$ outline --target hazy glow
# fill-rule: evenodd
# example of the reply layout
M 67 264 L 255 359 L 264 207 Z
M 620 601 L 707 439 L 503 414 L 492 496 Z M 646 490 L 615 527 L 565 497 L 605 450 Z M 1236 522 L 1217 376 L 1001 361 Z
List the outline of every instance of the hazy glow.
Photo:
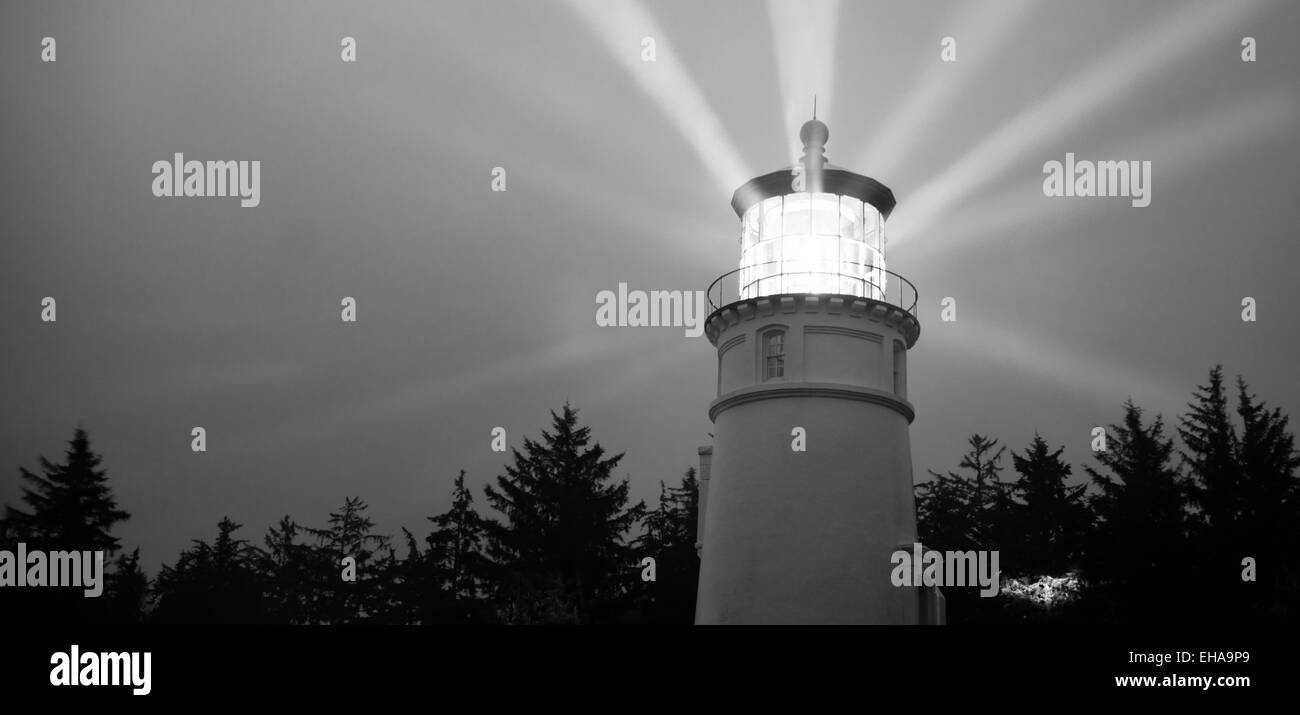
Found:
M 585 399 L 585 406 L 593 408 L 604 405 L 614 405 L 619 408 L 626 404 L 623 400 L 636 400 L 648 392 L 661 390 L 668 382 L 681 382 L 684 374 L 689 374 L 698 366 L 702 353 L 708 354 L 707 342 L 684 339 L 674 339 L 665 346 L 654 348 L 654 360 L 646 362 L 641 369 L 623 379 L 594 386 L 595 391 Z
M 1019 375 L 1034 375 L 1092 404 L 1111 406 L 1131 397 L 1137 403 L 1149 407 L 1152 413 L 1173 414 L 1186 403 L 1185 387 L 1170 380 L 1167 372 L 1145 372 L 1126 365 L 1105 361 L 1059 338 L 1040 339 L 1013 328 L 991 323 L 972 324 L 968 318 L 962 318 L 962 331 L 931 330 L 928 339 L 943 344 L 930 348 L 953 352 L 954 357 L 969 355 Z M 979 339 L 962 338 L 974 335 Z
M 811 194 L 804 192 L 769 198 L 747 210 L 741 222 L 742 250 L 739 276 L 740 298 L 789 293 L 846 294 L 882 300 L 886 290 L 883 245 L 883 222 L 876 208 L 857 199 L 826 193 Z
M 405 383 L 397 390 L 359 402 L 352 402 L 337 410 L 305 413 L 295 420 L 278 425 L 272 429 L 237 434 L 230 437 L 229 446 L 243 448 L 245 444 L 316 439 L 333 436 L 361 424 L 407 419 L 445 409 L 445 402 L 497 389 L 503 390 L 520 381 L 540 379 L 561 370 L 580 370 L 585 366 L 623 358 L 645 348 L 633 340 L 610 340 L 606 333 L 590 332 L 584 335 L 556 336 L 555 341 L 527 352 L 483 362 L 473 369 L 453 373 L 437 372 L 430 379 Z
M 1016 29 L 1030 13 L 1030 0 L 985 0 L 981 2 L 966 5 L 959 20 L 944 26 L 943 35 L 957 38 L 959 61 L 950 63 L 933 61 L 925 63 L 928 68 L 920 78 L 911 84 L 912 88 L 902 99 L 893 105 L 886 119 L 869 133 L 874 137 L 857 165 L 874 176 L 887 177 L 895 173 L 919 141 L 923 141 L 930 123 L 941 116 L 960 91 L 979 84 L 979 69 Z M 939 50 L 937 43 L 933 49 L 935 58 Z
M 835 75 L 834 63 L 840 6 L 840 0 L 768 0 L 767 6 L 779 76 L 779 87 L 785 122 L 785 137 L 790 142 L 791 158 L 795 159 L 801 154 L 802 146 L 798 140 L 798 130 L 812 115 L 814 95 L 817 99 L 818 117 L 825 121 L 831 116 Z
M 914 193 L 908 200 L 900 203 L 896 220 L 896 235 L 912 236 L 923 233 L 925 229 L 971 193 L 1013 166 L 1032 151 L 1039 150 L 1043 143 L 1087 122 L 1127 98 L 1146 83 L 1162 76 L 1161 71 L 1172 61 L 1209 45 L 1228 28 L 1235 27 L 1243 16 L 1260 5 L 1262 0 L 1212 1 L 1162 19 L 1158 26 L 1135 34 L 1124 45 L 1106 55 L 1069 81 L 1063 82 L 1055 93 L 1017 115 Z
M 654 19 L 641 2 L 634 0 L 565 0 L 565 4 L 580 18 L 592 35 L 650 98 L 656 107 L 673 125 L 713 176 L 723 196 L 729 196 L 735 187 L 752 177 L 724 126 L 670 43 L 669 35 Z M 656 62 L 642 61 L 642 41 L 646 36 L 655 40 Z
M 1245 143 L 1293 131 L 1295 118 L 1300 112 L 1300 103 L 1292 90 L 1280 88 L 1269 93 L 1255 96 L 1246 101 L 1234 99 L 1190 119 L 1182 118 L 1171 124 L 1096 154 L 1102 157 L 1130 156 L 1137 151 L 1152 158 L 1163 188 L 1179 175 L 1215 159 Z M 978 208 L 943 221 L 942 229 L 926 236 L 925 240 L 905 244 L 904 251 L 909 262 L 939 250 L 948 251 L 977 247 L 984 249 L 991 242 L 1024 236 L 1017 229 L 1028 225 L 1065 217 L 1090 205 L 1087 201 L 1062 201 L 1047 200 L 1027 202 L 1023 189 L 1008 191 L 997 197 L 980 203 Z

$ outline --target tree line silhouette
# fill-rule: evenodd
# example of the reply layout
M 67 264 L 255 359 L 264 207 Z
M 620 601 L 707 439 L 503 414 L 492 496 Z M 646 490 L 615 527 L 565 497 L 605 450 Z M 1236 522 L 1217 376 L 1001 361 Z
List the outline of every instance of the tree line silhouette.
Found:
M 11 550 L 21 541 L 31 550 L 103 550 L 114 560 L 101 598 L 83 598 L 81 589 L 0 588 L 0 610 L 10 622 L 193 624 L 649 624 L 692 623 L 697 574 L 694 540 L 699 486 L 692 468 L 675 488 L 661 485 L 661 500 L 654 510 L 630 499 L 628 481 L 614 481 L 612 474 L 623 454 L 609 455 L 578 422 L 577 410 L 566 404 L 539 440 L 527 439 L 484 496 L 500 518 L 480 516 L 462 470 L 454 482 L 450 510 L 428 518 L 430 531 L 422 540 L 403 527 L 400 540 L 378 533 L 362 498 L 351 497 L 318 528 L 304 526 L 287 514 L 256 544 L 240 536 L 242 525 L 224 516 L 212 541 L 196 540 L 150 581 L 140 567 L 138 548 L 126 556 L 110 530 L 131 515 L 119 508 L 85 430 L 76 430 L 62 465 L 42 458 L 40 475 L 22 469 L 24 509 L 8 506 L 0 523 L 0 546 Z M 645 556 L 655 559 L 654 581 L 642 565 Z M 639 524 L 645 527 L 636 538 L 628 537 Z
M 937 550 L 999 550 L 1002 576 L 1023 582 L 1056 582 L 1056 599 L 1026 599 L 1004 592 L 995 598 L 980 598 L 974 589 L 944 588 L 950 623 L 1246 623 L 1295 622 L 1300 601 L 1300 490 L 1295 472 L 1300 463 L 1285 413 L 1267 408 L 1238 376 L 1236 420 L 1231 418 L 1221 365 L 1214 367 L 1206 384 L 1198 387 L 1177 427 L 1178 446 L 1159 416 L 1147 421 L 1142 409 L 1128 400 L 1121 421 L 1107 429 L 1105 449 L 1093 453 L 1097 466 L 1084 466 L 1087 482 L 1070 484 L 1071 466 L 1037 434 L 1023 453 L 1011 454 L 1015 480 L 1002 480 L 1004 447 L 988 436 L 974 434 L 957 472 L 931 473 L 934 479 L 916 486 L 918 529 L 922 544 Z
M 628 483 L 612 476 L 623 454 L 607 455 L 567 403 L 537 440 L 527 439 L 483 495 L 496 517 L 480 515 L 462 470 L 455 479 L 449 511 L 431 517 L 423 540 L 404 527 L 398 540 L 378 532 L 360 497 L 350 497 L 316 529 L 284 515 L 257 544 L 241 536 L 241 525 L 224 516 L 212 541 L 196 540 L 150 580 L 141 568 L 138 548 L 127 555 L 110 531 L 130 515 L 118 506 L 85 430 L 76 430 L 62 465 L 41 458 L 39 474 L 20 468 L 25 508 L 7 506 L 0 522 L 0 549 L 103 550 L 111 557 L 103 597 L 86 599 L 79 589 L 0 588 L 0 611 L 8 621 L 162 624 L 690 624 L 693 620 L 698 568 L 695 546 L 699 493 L 693 468 L 674 487 L 662 484 L 656 508 L 630 500 Z M 1177 428 L 1178 446 L 1159 417 L 1149 420 L 1130 400 L 1080 484 L 1071 483 L 1072 467 L 1039 435 L 1010 461 L 1017 478 L 1002 480 L 1004 445 L 976 433 L 958 468 L 916 486 L 918 534 L 925 546 L 939 550 L 998 550 L 1003 578 L 1028 587 L 981 599 L 976 588 L 944 588 L 950 623 L 1294 622 L 1300 591 L 1300 494 L 1296 472 L 1300 464 L 1286 414 L 1266 407 L 1238 377 L 1236 421 L 1230 415 L 1221 366 L 1195 392 Z M 654 581 L 643 580 L 645 557 L 655 559 Z

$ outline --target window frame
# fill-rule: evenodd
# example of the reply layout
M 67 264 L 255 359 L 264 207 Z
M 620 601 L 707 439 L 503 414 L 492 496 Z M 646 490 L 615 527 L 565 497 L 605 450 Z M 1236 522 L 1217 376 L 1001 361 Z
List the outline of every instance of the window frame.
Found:
M 788 330 L 783 327 L 773 327 L 764 329 L 761 333 L 760 347 L 760 364 L 761 382 L 785 380 L 787 359 L 789 353 Z M 774 339 L 778 339 L 780 352 L 775 354 L 769 352 Z M 773 376 L 771 368 L 773 359 L 778 360 L 779 374 Z

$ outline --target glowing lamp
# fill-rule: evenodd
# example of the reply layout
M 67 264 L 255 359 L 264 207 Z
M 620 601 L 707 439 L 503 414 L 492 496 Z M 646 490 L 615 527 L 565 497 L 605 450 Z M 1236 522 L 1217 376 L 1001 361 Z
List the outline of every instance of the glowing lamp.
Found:
M 738 189 L 731 203 L 741 220 L 738 298 L 743 299 L 782 294 L 838 294 L 883 300 L 887 290 L 884 220 L 896 205 L 891 190 L 874 180 L 825 163 L 824 146 L 830 134 L 825 124 L 815 119 L 804 124 L 800 134 L 804 144 L 804 155 L 796 166 L 755 178 Z

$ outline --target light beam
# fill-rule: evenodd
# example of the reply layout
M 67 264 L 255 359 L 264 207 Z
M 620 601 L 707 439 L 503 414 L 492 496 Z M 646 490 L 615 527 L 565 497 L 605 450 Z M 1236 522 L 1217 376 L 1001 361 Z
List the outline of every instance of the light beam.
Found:
M 928 68 L 903 99 L 896 104 L 878 128 L 872 130 L 873 139 L 857 165 L 875 176 L 887 177 L 895 174 L 906 157 L 910 156 L 918 141 L 923 139 L 927 126 L 942 115 L 960 91 L 975 84 L 976 71 L 992 56 L 992 50 L 976 51 L 976 48 L 1000 48 L 1030 14 L 1031 4 L 1029 0 L 986 0 L 978 3 L 967 5 L 960 19 L 951 25 L 952 30 L 944 33 L 959 40 L 962 53 L 958 62 L 947 63 L 938 61 L 936 44 L 934 60 L 925 64 Z
M 818 117 L 824 121 L 831 115 L 835 75 L 834 66 L 838 19 L 840 15 L 840 0 L 768 0 L 767 6 L 779 76 L 779 87 L 786 129 L 784 137 L 790 142 L 791 161 L 799 156 L 802 150 L 798 140 L 799 127 L 812 115 L 813 97 L 817 97 Z
M 891 236 L 897 239 L 919 234 L 980 186 L 985 185 L 1046 141 L 1090 121 L 1159 76 L 1167 64 L 1202 46 L 1263 4 L 1261 0 L 1241 0 L 1237 2 L 1209 1 L 1193 9 L 1163 18 L 1159 26 L 1136 34 L 1123 45 L 1060 86 L 1051 96 L 1021 112 L 916 191 L 908 202 L 901 203 Z
M 566 4 L 605 48 L 611 59 L 619 64 L 677 130 L 712 176 L 724 195 L 728 195 L 741 183 L 751 176 L 718 116 L 674 49 L 668 32 L 659 25 L 641 2 L 634 0 L 564 0 Z M 643 61 L 641 41 L 645 36 L 655 40 L 656 58 L 654 62 Z
M 1278 88 L 1242 101 L 1238 97 L 1189 119 L 1181 117 L 1170 124 L 1149 132 L 1134 140 L 1127 140 L 1095 155 L 1104 158 L 1139 155 L 1152 158 L 1160 187 L 1167 187 L 1180 176 L 1220 157 L 1244 144 L 1293 131 L 1296 116 L 1300 114 L 1300 101 L 1291 88 Z M 923 259 L 940 250 L 947 252 L 976 247 L 983 249 L 992 243 L 1023 235 L 1024 226 L 1070 217 L 1090 204 L 1086 201 L 1054 201 L 1037 194 L 1039 201 L 1027 199 L 1023 189 L 1015 189 L 980 204 L 969 211 L 943 220 L 942 228 L 921 241 L 904 244 L 903 255 L 910 261 Z

